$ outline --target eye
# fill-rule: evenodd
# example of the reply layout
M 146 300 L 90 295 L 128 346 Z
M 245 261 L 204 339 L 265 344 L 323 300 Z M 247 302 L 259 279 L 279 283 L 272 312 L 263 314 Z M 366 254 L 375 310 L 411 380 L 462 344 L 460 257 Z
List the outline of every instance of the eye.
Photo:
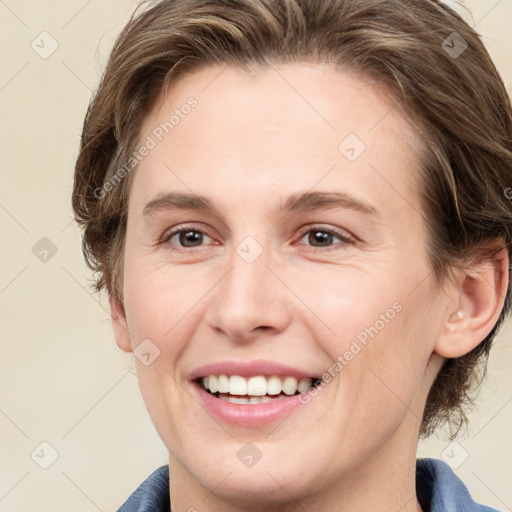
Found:
M 306 239 L 308 243 L 312 244 L 313 247 L 318 249 L 325 248 L 330 248 L 335 238 L 339 239 L 341 244 L 343 245 L 347 244 L 352 245 L 355 243 L 355 239 L 351 237 L 344 232 L 332 228 L 328 228 L 320 226 L 315 226 L 310 228 L 304 233 L 299 241 Z
M 321 226 L 314 226 L 303 232 L 298 244 L 302 245 L 300 242 L 305 239 L 315 249 L 320 250 L 323 248 L 327 250 L 334 250 L 338 247 L 331 248 L 335 239 L 340 241 L 334 244 L 343 246 L 347 244 L 352 245 L 355 243 L 355 239 L 342 231 Z M 171 250 L 192 249 L 202 246 L 206 238 L 212 240 L 204 231 L 193 227 L 182 227 L 164 235 L 159 243 L 168 246 Z
M 204 240 L 204 237 L 210 238 L 205 232 L 196 228 L 190 227 L 184 227 L 166 234 L 159 243 L 163 244 L 170 245 L 172 250 L 178 243 L 178 247 L 185 248 L 192 248 L 199 247 Z

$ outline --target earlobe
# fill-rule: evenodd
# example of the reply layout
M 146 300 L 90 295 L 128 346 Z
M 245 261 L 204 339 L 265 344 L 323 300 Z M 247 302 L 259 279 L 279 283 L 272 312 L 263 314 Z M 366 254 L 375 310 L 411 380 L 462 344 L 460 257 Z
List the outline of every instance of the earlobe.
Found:
M 445 323 L 441 333 L 436 342 L 434 349 L 436 353 L 446 358 L 453 358 L 460 357 L 468 353 L 485 339 L 496 323 L 503 307 L 508 285 L 508 275 L 509 261 L 506 249 L 501 250 L 475 263 L 466 269 L 455 291 L 456 295 L 454 299 L 455 307 L 447 310 Z
M 112 326 L 116 342 L 120 349 L 126 352 L 132 352 L 131 340 L 129 334 L 124 305 L 117 299 L 111 296 L 109 300 L 111 314 Z

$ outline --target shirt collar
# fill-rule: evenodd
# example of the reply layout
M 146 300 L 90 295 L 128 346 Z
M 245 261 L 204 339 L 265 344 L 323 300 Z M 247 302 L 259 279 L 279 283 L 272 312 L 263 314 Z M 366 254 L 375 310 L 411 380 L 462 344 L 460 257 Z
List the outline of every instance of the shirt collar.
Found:
M 499 512 L 494 509 L 474 502 L 466 486 L 454 472 L 449 465 L 441 460 L 429 458 L 417 459 L 416 472 L 416 491 L 418 500 L 424 512 L 449 512 L 453 511 L 462 512 Z

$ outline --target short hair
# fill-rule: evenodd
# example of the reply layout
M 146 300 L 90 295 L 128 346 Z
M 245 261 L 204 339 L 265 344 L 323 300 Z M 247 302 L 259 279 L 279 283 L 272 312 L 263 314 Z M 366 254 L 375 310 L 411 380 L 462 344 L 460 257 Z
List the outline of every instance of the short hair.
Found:
M 451 8 L 432 0 L 226 0 L 163 0 L 141 8 L 134 13 L 116 41 L 100 83 L 90 103 L 83 126 L 80 151 L 76 163 L 72 201 L 76 221 L 83 230 L 82 248 L 88 267 L 95 272 L 94 290 L 104 290 L 122 302 L 123 265 L 128 196 L 135 169 L 128 172 L 126 166 L 136 146 L 142 123 L 167 87 L 184 75 L 209 65 L 229 65 L 244 69 L 302 62 L 328 63 L 374 84 L 391 97 L 408 119 L 422 142 L 419 176 L 410 175 L 416 182 L 428 228 L 428 251 L 436 283 L 440 285 L 463 263 L 479 256 L 490 240 L 511 252 L 512 110 L 507 90 L 478 34 Z M 468 421 L 465 411 L 472 403 L 485 372 L 491 343 L 511 306 L 510 281 L 499 320 L 486 338 L 466 355 L 446 360 L 428 395 L 419 435 L 425 438 L 447 422 L 453 438 Z

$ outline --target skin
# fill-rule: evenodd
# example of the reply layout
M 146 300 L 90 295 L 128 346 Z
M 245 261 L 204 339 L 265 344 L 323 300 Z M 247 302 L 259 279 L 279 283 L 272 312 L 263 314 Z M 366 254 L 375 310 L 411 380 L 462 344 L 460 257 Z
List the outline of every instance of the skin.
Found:
M 428 392 L 444 358 L 464 355 L 484 338 L 498 318 L 507 286 L 505 253 L 456 274 L 456 278 L 437 290 L 427 251 L 427 229 L 415 183 L 420 164 L 413 147 L 420 141 L 388 97 L 363 80 L 322 65 L 302 63 L 248 72 L 230 67 L 209 66 L 184 77 L 162 96 L 143 123 L 140 142 L 193 95 L 199 104 L 141 161 L 131 184 L 124 265 L 123 302 L 111 298 L 112 322 L 118 346 L 129 353 L 148 338 L 161 352 L 148 367 L 136 359 L 138 380 L 149 413 L 169 453 L 172 511 L 326 511 L 351 510 L 407 512 L 420 509 L 415 494 L 415 461 L 420 421 Z M 215 421 L 189 393 L 188 373 L 201 365 L 226 359 L 278 361 L 320 375 L 350 348 L 352 341 L 398 302 L 402 309 L 308 404 L 299 408 L 278 424 L 257 428 L 232 427 Z M 283 214 L 279 209 L 291 193 L 339 190 L 375 207 L 377 216 L 342 207 Z M 210 199 L 217 213 L 172 208 L 143 216 L 144 206 L 159 194 L 171 191 L 198 194 Z M 352 163 L 337 148 L 351 132 L 364 142 L 366 150 Z M 235 249 L 250 234 L 264 250 L 254 262 L 248 264 Z M 192 227 L 206 233 L 192 248 L 178 236 L 158 244 L 173 229 Z M 254 443 L 263 455 L 256 465 L 246 469 L 236 454 L 248 442 Z M 356 241 L 344 242 L 335 236 L 322 245 L 313 235 L 324 227 L 335 229 Z

